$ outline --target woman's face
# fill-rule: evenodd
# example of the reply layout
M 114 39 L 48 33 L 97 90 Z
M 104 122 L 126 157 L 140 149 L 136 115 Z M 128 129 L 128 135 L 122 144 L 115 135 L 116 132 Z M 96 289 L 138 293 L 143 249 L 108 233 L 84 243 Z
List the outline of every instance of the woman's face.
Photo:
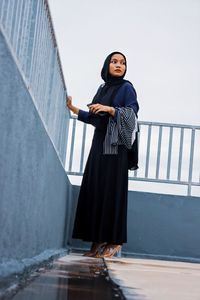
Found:
M 109 72 L 112 76 L 119 77 L 124 75 L 126 68 L 126 62 L 124 57 L 120 54 L 114 54 L 111 58 L 109 66 Z

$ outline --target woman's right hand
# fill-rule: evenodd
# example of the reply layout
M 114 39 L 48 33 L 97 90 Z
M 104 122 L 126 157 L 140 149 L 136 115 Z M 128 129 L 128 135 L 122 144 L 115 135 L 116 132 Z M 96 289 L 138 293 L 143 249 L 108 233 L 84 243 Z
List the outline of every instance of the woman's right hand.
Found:
M 68 96 L 66 100 L 66 104 L 69 109 L 71 110 L 72 106 L 72 97 L 70 96 Z
M 73 113 L 78 115 L 79 111 L 79 108 L 75 107 L 72 103 L 72 97 L 70 96 L 68 96 L 66 100 L 66 106 L 69 107 L 67 108 L 73 112 Z

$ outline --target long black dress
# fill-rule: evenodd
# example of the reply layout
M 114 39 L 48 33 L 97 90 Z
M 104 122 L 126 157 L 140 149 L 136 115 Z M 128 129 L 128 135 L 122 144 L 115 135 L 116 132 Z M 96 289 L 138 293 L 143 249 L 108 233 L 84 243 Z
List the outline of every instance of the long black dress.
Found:
M 118 146 L 118 155 L 113 155 L 103 154 L 103 145 L 109 116 L 100 116 L 96 124 L 92 144 L 86 165 L 80 190 L 74 226 L 72 237 L 86 241 L 99 242 L 104 242 L 121 245 L 127 241 L 127 204 L 128 182 L 128 151 L 126 147 L 122 145 Z M 111 104 L 114 107 L 132 107 L 136 114 L 139 108 L 136 97 L 136 93 L 132 85 L 128 81 L 120 87 Z M 80 110 L 77 118 L 81 121 L 92 124 L 91 116 L 88 112 Z

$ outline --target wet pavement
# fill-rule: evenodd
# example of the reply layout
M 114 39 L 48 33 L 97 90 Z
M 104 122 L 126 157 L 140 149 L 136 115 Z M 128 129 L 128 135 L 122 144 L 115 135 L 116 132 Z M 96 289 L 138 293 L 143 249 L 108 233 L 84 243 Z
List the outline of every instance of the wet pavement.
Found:
M 46 270 L 31 282 L 23 289 L 19 291 L 15 296 L 9 299 L 18 300 L 73 300 L 88 300 L 92 299 L 96 300 L 109 299 L 125 299 L 122 294 L 117 285 L 110 281 L 104 261 L 101 259 L 97 259 L 85 257 L 79 254 L 74 255 L 70 254 L 55 261 L 50 269 Z

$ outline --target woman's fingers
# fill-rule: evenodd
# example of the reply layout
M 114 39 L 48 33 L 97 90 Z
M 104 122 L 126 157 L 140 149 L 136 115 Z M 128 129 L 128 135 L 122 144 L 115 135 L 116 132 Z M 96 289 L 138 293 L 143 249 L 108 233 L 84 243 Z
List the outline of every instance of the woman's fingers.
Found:
M 69 109 L 72 104 L 72 97 L 70 96 L 68 96 L 66 100 L 66 104 Z
M 93 105 L 89 105 L 91 106 L 89 107 L 92 112 L 95 113 L 102 112 L 106 112 L 108 109 L 108 107 L 100 104 L 91 104 Z

